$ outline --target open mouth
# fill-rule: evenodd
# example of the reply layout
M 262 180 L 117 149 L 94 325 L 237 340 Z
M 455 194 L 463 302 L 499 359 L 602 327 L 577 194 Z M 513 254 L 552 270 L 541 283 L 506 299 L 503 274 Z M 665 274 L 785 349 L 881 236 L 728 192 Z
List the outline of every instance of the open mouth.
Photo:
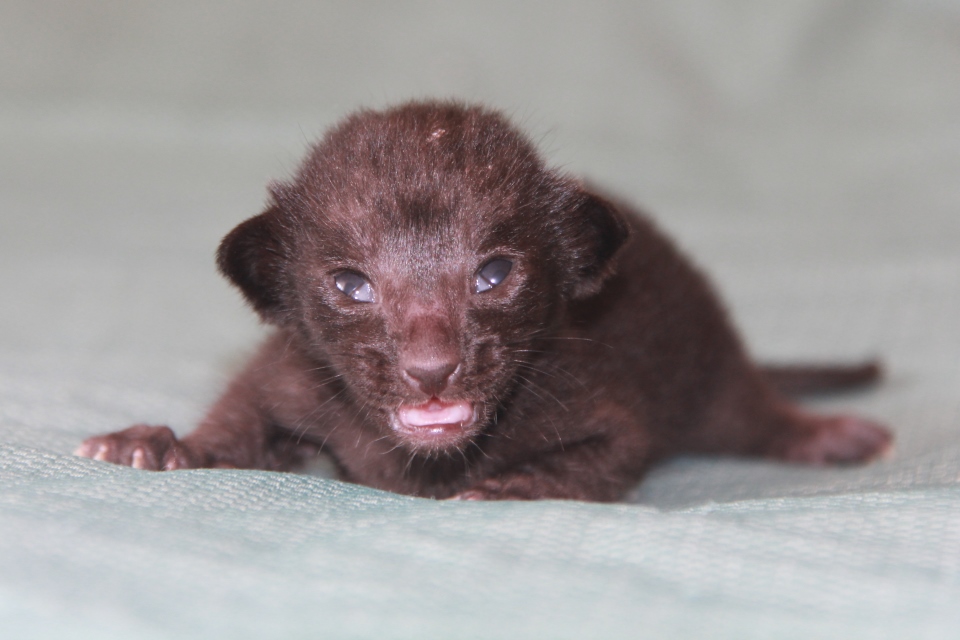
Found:
M 406 439 L 418 447 L 439 448 L 456 444 L 472 433 L 472 427 L 476 420 L 475 410 L 472 404 L 465 401 L 446 402 L 434 397 L 425 403 L 418 405 L 402 405 L 396 412 L 393 428 Z

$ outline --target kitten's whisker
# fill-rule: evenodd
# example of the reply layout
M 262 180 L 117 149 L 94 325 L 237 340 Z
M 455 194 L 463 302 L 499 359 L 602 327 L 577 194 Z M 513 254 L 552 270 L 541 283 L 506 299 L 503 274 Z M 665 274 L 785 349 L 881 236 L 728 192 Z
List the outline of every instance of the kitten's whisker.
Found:
M 517 373 L 517 377 L 526 382 L 533 387 L 539 389 L 545 393 L 566 411 L 570 411 L 567 406 L 546 389 L 535 383 L 530 379 Z M 547 401 L 542 396 L 531 388 L 528 386 L 528 390 L 543 401 Z

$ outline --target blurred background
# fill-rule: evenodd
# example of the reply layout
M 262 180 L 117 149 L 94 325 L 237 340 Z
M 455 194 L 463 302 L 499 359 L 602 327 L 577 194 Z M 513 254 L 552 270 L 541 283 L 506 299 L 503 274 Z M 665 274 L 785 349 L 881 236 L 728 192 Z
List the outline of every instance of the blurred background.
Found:
M 212 256 L 220 238 L 239 221 L 260 211 L 268 180 L 289 176 L 311 141 L 349 111 L 423 97 L 454 97 L 502 108 L 537 139 L 551 162 L 644 206 L 714 276 L 755 353 L 771 360 L 884 358 L 892 375 L 883 391 L 846 401 L 898 427 L 902 455 L 933 452 L 958 431 L 960 324 L 960 1 L 619 2 L 615 1 L 488 2 L 193 2 L 5 0 L 0 8 L 0 391 L 2 417 L 10 437 L 68 451 L 81 435 L 147 419 L 187 429 L 264 330 L 214 269 Z

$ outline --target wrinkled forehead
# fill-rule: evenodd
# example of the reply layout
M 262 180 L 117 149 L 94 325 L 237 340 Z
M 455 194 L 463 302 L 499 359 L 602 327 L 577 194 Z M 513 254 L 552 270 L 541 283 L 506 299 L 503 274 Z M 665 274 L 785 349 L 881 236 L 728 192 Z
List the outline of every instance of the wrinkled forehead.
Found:
M 455 260 L 510 244 L 518 228 L 536 226 L 529 201 L 548 177 L 531 146 L 499 119 L 475 114 L 412 110 L 382 117 L 371 116 L 348 122 L 318 146 L 302 168 L 298 179 L 299 203 L 308 205 L 307 226 L 313 228 L 325 254 L 348 261 L 390 260 L 415 266 L 418 261 Z
M 444 262 L 457 263 L 466 257 L 506 248 L 511 244 L 511 232 L 520 222 L 518 215 L 519 197 L 514 193 L 471 181 L 470 176 L 436 172 L 408 181 L 368 175 L 356 182 L 357 188 L 343 190 L 334 198 L 325 198 L 321 210 L 314 211 L 323 252 L 329 257 L 358 264 L 374 262 L 396 270 L 415 271 L 428 260 L 434 265 Z

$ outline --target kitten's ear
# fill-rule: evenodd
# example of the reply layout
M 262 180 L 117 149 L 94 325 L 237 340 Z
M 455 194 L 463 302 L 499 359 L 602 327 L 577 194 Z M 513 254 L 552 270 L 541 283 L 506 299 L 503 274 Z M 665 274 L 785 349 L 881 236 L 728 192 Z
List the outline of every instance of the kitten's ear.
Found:
M 262 213 L 245 221 L 232 230 L 222 241 L 217 252 L 217 262 L 219 269 L 244 295 L 264 321 L 282 325 L 289 309 L 285 297 L 286 289 L 286 266 L 288 262 L 283 241 L 280 209 L 279 205 L 275 204 Z
M 563 241 L 572 267 L 569 295 L 572 299 L 586 298 L 599 292 L 604 282 L 613 272 L 613 257 L 628 238 L 630 233 L 629 225 L 617 207 L 602 197 L 587 191 L 581 191 L 576 205 L 569 215 Z

